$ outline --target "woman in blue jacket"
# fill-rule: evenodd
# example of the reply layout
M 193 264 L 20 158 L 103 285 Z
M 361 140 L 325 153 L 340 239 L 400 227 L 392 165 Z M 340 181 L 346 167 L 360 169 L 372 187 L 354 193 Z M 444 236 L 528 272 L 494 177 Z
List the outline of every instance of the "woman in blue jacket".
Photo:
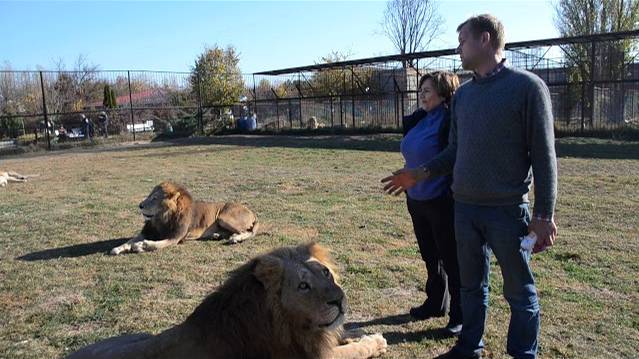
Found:
M 449 309 L 449 320 L 446 330 L 455 335 L 461 331 L 462 315 L 461 311 L 459 274 L 454 233 L 454 217 L 453 200 L 450 188 L 451 176 L 442 176 L 429 181 L 422 181 L 407 191 L 407 205 L 413 224 L 415 234 L 422 258 L 426 264 L 427 271 L 426 292 L 427 297 L 423 304 L 410 309 L 410 315 L 416 319 L 423 320 L 435 317 L 443 317 Z M 411 115 L 403 119 L 404 137 L 401 143 L 401 152 L 405 160 L 405 168 L 416 168 L 425 163 L 442 151 L 447 145 L 450 116 L 449 108 L 452 97 L 459 84 L 458 78 L 453 72 L 437 71 L 424 75 L 419 82 L 421 108 Z

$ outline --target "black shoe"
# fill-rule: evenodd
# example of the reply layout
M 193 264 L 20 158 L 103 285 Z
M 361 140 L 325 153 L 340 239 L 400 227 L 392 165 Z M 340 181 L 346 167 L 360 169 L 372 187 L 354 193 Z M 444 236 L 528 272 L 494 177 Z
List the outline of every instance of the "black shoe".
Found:
M 453 336 L 458 336 L 461 334 L 462 328 L 462 322 L 450 319 L 448 323 L 444 329 L 447 333 Z
M 411 308 L 409 312 L 410 316 L 416 319 L 421 320 L 426 320 L 431 318 L 442 317 L 445 315 L 445 312 L 435 311 L 426 307 L 423 305 L 420 306 Z
M 447 352 L 436 357 L 434 358 L 437 359 L 479 359 L 481 355 L 477 354 L 476 354 L 469 356 L 459 353 L 456 349 L 456 347 L 453 347 L 452 349 Z

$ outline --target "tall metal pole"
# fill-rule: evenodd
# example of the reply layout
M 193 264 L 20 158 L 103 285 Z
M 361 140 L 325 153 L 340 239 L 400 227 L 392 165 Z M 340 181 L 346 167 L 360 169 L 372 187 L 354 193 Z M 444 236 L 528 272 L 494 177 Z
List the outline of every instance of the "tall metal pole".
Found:
M 355 97 L 353 84 L 354 82 L 354 71 L 352 65 L 351 67 L 351 95 L 352 103 L 351 101 L 352 123 L 354 129 L 356 125 L 355 116 Z
M 333 102 L 333 98 L 331 95 L 330 99 L 330 103 L 331 119 L 331 128 L 335 127 L 334 126 L 334 111 Z
M 302 123 L 303 119 L 302 112 L 302 95 L 300 90 L 301 88 L 301 73 L 298 73 L 298 91 L 300 92 L 299 107 L 300 118 L 299 123 L 300 128 L 304 127 L 303 126 Z
M 594 96 L 595 88 L 594 82 L 595 80 L 595 43 L 594 40 L 591 44 L 591 50 L 590 57 L 591 55 L 590 74 L 589 96 L 590 100 L 590 126 L 592 130 L 594 127 L 595 102 L 595 94 Z
M 196 75 L 197 94 L 198 110 L 198 120 L 200 128 L 201 135 L 204 135 L 203 124 L 203 117 L 201 89 L 201 84 L 200 75 L 198 72 Z
M 253 79 L 253 89 L 254 105 L 254 109 L 253 111 L 256 115 L 256 117 L 258 112 L 257 109 L 257 96 L 256 89 L 255 74 L 252 75 Z M 255 121 L 257 122 L 257 120 Z M 257 123 L 255 124 L 257 125 Z
M 43 111 L 45 122 L 45 130 L 47 142 L 47 146 L 48 150 L 51 150 L 51 144 L 49 130 L 49 125 L 48 114 L 47 110 L 45 93 L 43 79 L 43 75 L 41 70 L 39 73 L 40 77 L 42 96 Z
M 136 140 L 135 129 L 134 116 L 133 112 L 132 99 L 131 85 L 130 76 L 130 71 L 127 71 L 128 85 L 129 94 L 130 106 L 130 111 L 132 130 L 133 134 L 133 138 L 134 142 Z
M 343 78 L 342 85 L 342 89 L 340 97 L 340 127 L 344 127 L 344 118 L 343 101 L 343 97 L 345 93 L 345 68 L 343 68 L 342 72 Z

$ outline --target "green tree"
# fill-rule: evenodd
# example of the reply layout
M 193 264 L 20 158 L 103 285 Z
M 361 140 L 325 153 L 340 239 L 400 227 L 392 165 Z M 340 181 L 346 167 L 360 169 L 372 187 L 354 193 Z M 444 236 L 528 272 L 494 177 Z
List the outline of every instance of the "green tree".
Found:
M 105 85 L 104 86 L 104 92 L 103 105 L 105 108 L 112 109 L 117 107 L 116 98 L 114 89 L 110 87 L 111 86 L 107 84 Z
M 115 91 L 112 87 L 110 90 L 110 108 L 116 108 L 117 106 L 116 96 Z
M 205 48 L 204 52 L 198 56 L 191 71 L 190 80 L 192 90 L 195 96 L 200 95 L 203 106 L 229 106 L 237 102 L 244 89 L 244 84 L 239 66 L 239 55 L 233 46 L 227 46 L 226 50 L 217 46 L 210 48 Z

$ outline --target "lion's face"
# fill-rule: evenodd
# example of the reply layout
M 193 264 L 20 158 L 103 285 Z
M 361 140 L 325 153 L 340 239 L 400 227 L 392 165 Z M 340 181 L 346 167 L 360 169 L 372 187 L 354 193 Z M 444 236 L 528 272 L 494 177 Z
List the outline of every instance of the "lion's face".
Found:
M 346 307 L 346 301 L 344 293 L 336 282 L 330 269 L 316 259 L 310 259 L 303 263 L 290 263 L 284 267 L 284 276 L 282 284 L 281 301 L 286 311 L 307 322 L 310 327 L 333 329 L 343 324 Z
M 278 301 L 284 315 L 290 320 L 305 328 L 311 329 L 332 330 L 343 324 L 347 305 L 344 293 L 337 283 L 332 265 L 325 250 L 316 243 L 297 247 L 294 252 L 274 252 L 259 259 L 256 271 L 257 276 L 271 292 L 278 292 Z
M 139 205 L 140 210 L 146 221 L 150 221 L 157 216 L 170 212 L 175 211 L 178 205 L 178 201 L 182 195 L 180 189 L 175 185 L 171 183 L 165 182 L 153 188 L 151 192 Z

